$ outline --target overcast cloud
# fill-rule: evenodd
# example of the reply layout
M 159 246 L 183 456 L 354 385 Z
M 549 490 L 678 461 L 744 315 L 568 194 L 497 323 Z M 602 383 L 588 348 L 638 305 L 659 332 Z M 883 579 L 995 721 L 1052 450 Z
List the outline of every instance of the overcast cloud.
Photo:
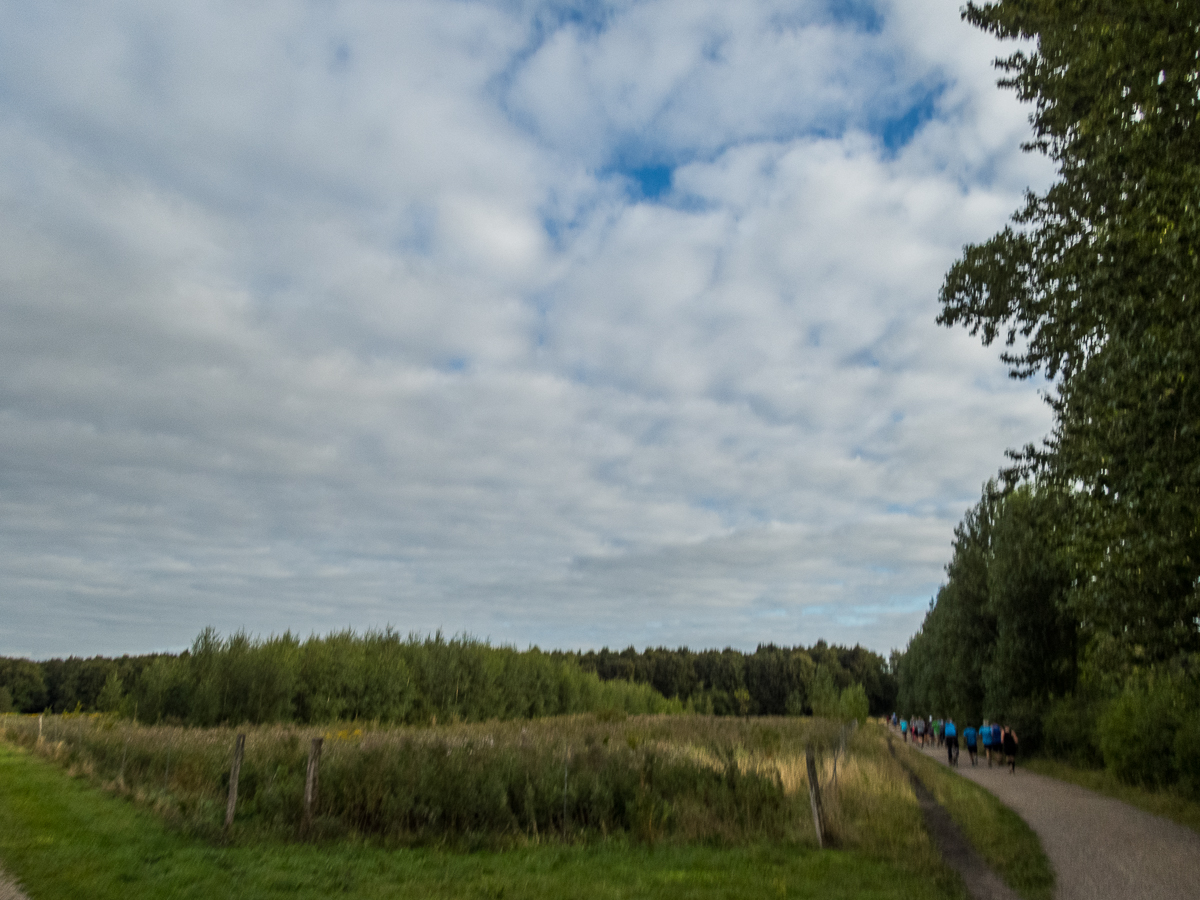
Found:
M 551 647 L 807 644 L 820 638 L 884 650 L 906 644 L 941 579 L 955 525 L 1010 448 L 1041 437 L 1050 423 L 1036 384 L 1009 381 L 995 351 L 935 324 L 940 279 L 965 242 L 986 238 L 1051 172 L 1019 149 L 1029 112 L 996 88 L 991 59 L 1007 49 L 959 21 L 957 0 L 541 2 L 115 2 L 43 4 L 4 0 L 0 9 L 0 654 L 41 656 L 181 649 L 205 625 L 263 633 L 391 626 Z

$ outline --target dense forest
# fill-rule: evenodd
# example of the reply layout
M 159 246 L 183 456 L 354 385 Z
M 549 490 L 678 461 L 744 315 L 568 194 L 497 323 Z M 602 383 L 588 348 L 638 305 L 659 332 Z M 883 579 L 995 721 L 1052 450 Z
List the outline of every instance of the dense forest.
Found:
M 1010 226 L 983 244 L 968 246 L 946 277 L 941 294 L 943 325 L 964 325 L 986 343 L 1005 337 L 1004 359 L 1014 377 L 1046 376 L 1055 425 L 1044 443 L 1013 454 L 1013 466 L 992 482 L 958 527 L 946 579 L 915 638 L 896 660 L 902 712 L 1003 720 L 1015 726 L 1024 748 L 1038 747 L 1085 764 L 1103 764 L 1128 781 L 1200 791 L 1200 4 L 1178 0 L 1100 0 L 1084 5 L 1057 0 L 1004 0 L 965 9 L 968 21 L 1000 38 L 1023 38 L 1027 48 L 997 62 L 1005 86 L 1033 105 L 1031 151 L 1047 154 L 1059 176 L 1043 195 L 1030 194 Z
M 392 723 L 421 724 L 527 718 L 592 711 L 639 713 L 696 711 L 727 715 L 810 713 L 858 718 L 889 707 L 896 688 L 882 657 L 859 648 L 851 650 L 819 644 L 808 651 L 761 647 L 754 653 L 676 650 L 560 652 L 519 651 L 466 638 L 402 636 L 391 630 L 360 635 L 344 632 L 301 640 L 290 634 L 255 640 L 242 632 L 223 638 L 208 628 L 181 654 L 110 658 L 31 660 L 0 658 L 0 711 L 111 712 L 146 723 L 164 722 L 197 725 L 284 722 L 314 723 L 356 719 Z
M 895 708 L 897 684 L 884 657 L 858 646 L 851 648 L 831 646 L 822 641 L 809 648 L 761 645 L 751 654 L 733 650 L 648 649 L 640 654 L 632 647 L 619 652 L 606 649 L 571 655 L 584 671 L 594 672 L 606 681 L 623 680 L 649 685 L 666 697 L 682 700 L 695 710 L 720 715 L 779 715 L 808 713 L 821 706 L 823 698 L 861 685 L 871 716 L 887 715 Z

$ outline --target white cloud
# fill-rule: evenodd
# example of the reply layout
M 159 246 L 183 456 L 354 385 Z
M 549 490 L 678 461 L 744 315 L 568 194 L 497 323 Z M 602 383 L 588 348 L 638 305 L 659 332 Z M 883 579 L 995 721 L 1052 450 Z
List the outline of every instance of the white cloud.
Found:
M 1033 385 L 1008 382 L 994 352 L 935 325 L 937 286 L 963 243 L 992 233 L 1046 169 L 1017 152 L 1026 113 L 993 87 L 995 46 L 963 25 L 948 2 L 885 6 L 878 30 L 863 30 L 814 4 L 661 2 L 609 5 L 599 20 L 573 21 L 560 3 L 212 4 L 182 8 L 124 2 L 68 11 L 18 4 L 0 5 L 0 533 L 0 653 L 91 653 L 181 647 L 205 624 L 266 632 L 353 626 L 461 630 L 523 645 L 860 641 L 881 651 L 907 640 L 939 579 L 954 524 L 1008 448 L 1043 435 L 1049 420 Z M 629 169 L 652 162 L 678 164 L 657 201 L 638 199 Z M 932 116 L 903 145 L 887 146 L 887 125 L 923 103 Z

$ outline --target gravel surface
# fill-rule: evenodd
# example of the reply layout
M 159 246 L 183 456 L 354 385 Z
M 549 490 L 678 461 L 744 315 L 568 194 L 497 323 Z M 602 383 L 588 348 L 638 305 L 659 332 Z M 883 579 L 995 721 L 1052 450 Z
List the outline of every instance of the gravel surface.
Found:
M 957 771 L 985 787 L 1023 818 L 1037 834 L 1057 874 L 1057 900 L 1197 900 L 1200 896 L 1200 834 L 1170 821 L 1077 786 L 1022 770 L 1019 760 L 1015 775 L 997 764 L 990 768 L 983 759 L 973 768 L 964 749 Z M 945 749 L 925 751 L 945 765 Z
M 7 879 L 3 871 L 0 869 L 0 900 L 28 900 L 25 894 L 14 883 Z

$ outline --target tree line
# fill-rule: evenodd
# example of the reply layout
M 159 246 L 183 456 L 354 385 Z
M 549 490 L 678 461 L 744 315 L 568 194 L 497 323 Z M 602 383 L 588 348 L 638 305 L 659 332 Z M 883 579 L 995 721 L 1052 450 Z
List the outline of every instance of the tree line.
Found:
M 401 636 L 390 629 L 358 635 L 348 631 L 301 640 L 289 633 L 258 640 L 240 632 L 224 638 L 208 628 L 182 654 L 31 660 L 0 658 L 0 712 L 110 712 L 146 723 L 162 722 L 199 725 L 283 722 L 316 723 L 354 719 L 408 724 L 524 718 L 607 710 L 635 713 L 692 711 L 720 715 L 816 715 L 861 719 L 893 707 L 896 687 L 883 657 L 861 648 L 829 647 L 822 641 L 810 649 L 760 646 L 754 653 L 657 649 L 573 652 L 518 651 L 467 638 Z
M 649 685 L 665 697 L 679 699 L 696 711 L 719 715 L 781 715 L 824 714 L 839 703 L 843 692 L 853 689 L 862 693 L 870 715 L 885 715 L 895 708 L 897 684 L 887 659 L 858 645 L 852 648 L 828 645 L 823 639 L 809 648 L 760 645 L 752 654 L 732 649 L 692 651 L 688 649 L 648 648 L 642 653 L 631 647 L 618 652 L 608 649 L 561 655 L 576 660 L 583 671 L 594 672 L 604 681 L 623 680 Z
M 1025 48 L 997 61 L 1005 86 L 1032 105 L 1033 138 L 1024 149 L 1048 155 L 1059 175 L 1045 194 L 1030 194 L 1010 226 L 982 244 L 967 246 L 942 285 L 940 323 L 963 325 L 988 344 L 1001 337 L 1013 377 L 1048 377 L 1054 429 L 1044 443 L 1013 454 L 1013 465 L 990 484 L 956 530 L 952 561 L 920 631 L 896 661 L 903 710 L 1009 721 L 1023 741 L 1084 763 L 1104 764 L 1128 781 L 1200 791 L 1200 5 L 1182 0 L 1097 0 L 1083 6 L 1064 0 L 1004 0 L 965 7 L 967 20 L 1000 38 L 1024 38 Z
M 223 638 L 209 627 L 182 653 L 113 658 L 30 660 L 0 659 L 0 711 L 111 712 L 143 722 L 198 725 L 286 722 L 311 723 L 358 720 L 409 724 L 527 718 L 601 710 L 641 713 L 679 711 L 682 704 L 666 700 L 649 685 L 603 681 L 574 662 L 532 649 L 524 652 L 467 638 L 403 636 L 389 629 L 360 635 L 347 631 L 301 640 L 290 633 L 258 640 L 242 632 Z

